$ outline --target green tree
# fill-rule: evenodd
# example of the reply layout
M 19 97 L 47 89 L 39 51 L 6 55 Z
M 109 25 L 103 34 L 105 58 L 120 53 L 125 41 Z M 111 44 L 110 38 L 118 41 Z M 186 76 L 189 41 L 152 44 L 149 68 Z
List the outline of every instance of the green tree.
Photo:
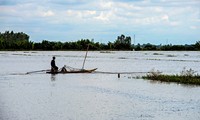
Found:
M 197 41 L 194 46 L 196 50 L 200 50 L 200 41 Z
M 144 45 L 143 50 L 156 50 L 157 49 L 156 46 L 149 43 L 148 43 Z
M 130 50 L 132 48 L 131 45 L 131 37 L 130 36 L 126 37 L 126 36 L 122 34 L 122 35 L 117 37 L 117 39 L 114 43 L 114 48 L 120 50 Z
M 30 41 L 29 43 L 29 36 L 26 34 L 22 32 L 14 33 L 13 31 L 9 32 L 10 31 L 5 31 L 4 33 L 0 33 L 0 49 L 31 49 L 29 48 L 31 43 Z
M 107 48 L 111 50 L 114 49 L 114 44 L 109 41 L 107 45 L 109 47 Z
M 142 50 L 141 47 L 142 46 L 138 43 L 135 47 L 135 50 L 138 51 Z

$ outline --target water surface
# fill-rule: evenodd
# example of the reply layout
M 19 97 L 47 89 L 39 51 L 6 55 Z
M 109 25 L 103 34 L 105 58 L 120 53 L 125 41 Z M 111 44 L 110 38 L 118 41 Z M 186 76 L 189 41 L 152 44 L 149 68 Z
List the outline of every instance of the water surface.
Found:
M 137 73 L 131 74 L 122 74 L 119 79 L 116 74 L 102 74 L 98 73 L 88 74 L 64 74 L 52 75 L 43 73 L 23 74 L 30 71 L 49 69 L 51 60 L 53 55 L 56 55 L 56 62 L 59 67 L 66 65 L 78 68 L 82 67 L 85 52 L 76 51 L 49 52 L 33 52 L 29 51 L 11 52 L 0 51 L 0 64 L 1 68 L 0 73 L 0 119 L 3 120 L 95 120 L 128 120 L 132 119 L 137 120 L 190 120 L 200 120 L 200 86 L 191 86 L 172 83 L 163 83 L 139 79 L 135 79 L 135 76 L 142 75 Z M 98 71 L 119 72 L 147 72 L 153 69 L 158 70 L 167 74 L 179 74 L 184 67 L 189 69 L 190 68 L 200 73 L 199 65 L 200 61 L 200 57 L 199 52 L 159 52 L 155 51 L 149 52 L 148 51 L 142 52 L 116 52 L 114 51 L 109 53 L 96 51 L 97 52 L 89 52 L 86 62 L 85 68 L 98 68 Z

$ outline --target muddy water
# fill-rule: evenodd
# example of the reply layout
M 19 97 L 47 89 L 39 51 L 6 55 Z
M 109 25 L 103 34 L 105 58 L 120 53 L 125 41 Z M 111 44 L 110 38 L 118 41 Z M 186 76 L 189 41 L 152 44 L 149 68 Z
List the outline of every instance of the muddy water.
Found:
M 141 79 L 134 79 L 139 74 L 122 74 L 119 79 L 116 74 L 102 74 L 98 73 L 88 74 L 67 74 L 52 75 L 43 73 L 23 74 L 29 71 L 34 71 L 48 69 L 52 56 L 56 54 L 56 62 L 59 67 L 66 65 L 78 68 L 82 67 L 85 52 L 30 52 L 32 51 L 24 52 L 6 52 L 0 51 L 0 119 L 3 120 L 82 120 L 112 120 L 128 120 L 132 119 L 137 120 L 186 120 L 190 119 L 195 120 L 200 120 L 200 87 L 183 85 L 172 83 L 164 83 L 149 81 Z M 86 62 L 85 68 L 98 68 L 98 71 L 121 72 L 147 72 L 153 69 L 169 74 L 179 74 L 184 67 L 189 69 L 190 68 L 200 74 L 199 64 L 200 62 L 200 56 L 198 52 L 113 52 L 100 52 L 89 52 Z

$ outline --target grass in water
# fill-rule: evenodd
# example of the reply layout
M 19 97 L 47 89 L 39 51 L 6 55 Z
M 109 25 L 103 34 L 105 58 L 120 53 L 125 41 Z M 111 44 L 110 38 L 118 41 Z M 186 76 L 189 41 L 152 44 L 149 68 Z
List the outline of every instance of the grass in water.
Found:
M 173 82 L 185 84 L 200 85 L 200 76 L 198 74 L 197 75 L 195 71 L 191 69 L 187 70 L 184 68 L 181 72 L 180 74 L 172 75 L 161 74 L 161 72 L 157 70 L 158 71 L 153 70 L 147 74 L 148 75 L 141 77 L 144 79 L 154 80 L 164 82 Z

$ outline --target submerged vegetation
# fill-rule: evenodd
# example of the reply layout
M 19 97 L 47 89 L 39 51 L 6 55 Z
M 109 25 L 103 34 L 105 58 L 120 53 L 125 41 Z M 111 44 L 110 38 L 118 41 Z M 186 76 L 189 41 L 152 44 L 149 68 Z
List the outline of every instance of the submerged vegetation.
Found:
M 114 42 L 102 43 L 96 42 L 95 43 L 93 39 L 91 40 L 87 39 L 83 39 L 72 42 L 66 42 L 54 41 L 42 40 L 42 42 L 33 42 L 29 40 L 29 36 L 25 33 L 21 32 L 15 33 L 12 31 L 5 31 L 5 33 L 0 33 L 0 50 L 84 50 L 86 49 L 88 44 L 90 45 L 90 50 L 134 50 L 138 51 L 143 50 L 161 50 L 165 51 L 180 50 L 178 51 L 185 50 L 200 50 L 200 41 L 198 41 L 194 44 L 190 45 L 174 45 L 170 44 L 166 45 L 153 45 L 149 43 L 141 45 L 139 44 L 135 45 L 131 43 L 131 38 L 132 37 L 123 35 L 118 36 Z
M 150 73 L 145 76 L 142 77 L 142 78 L 150 80 L 154 80 L 164 82 L 174 82 L 184 84 L 199 85 L 200 85 L 200 75 L 196 74 L 196 71 L 195 71 L 191 69 L 187 70 L 184 68 L 181 72 L 180 74 L 172 75 L 168 75 L 164 74 L 166 75 L 163 74 L 159 71 L 152 70 Z

